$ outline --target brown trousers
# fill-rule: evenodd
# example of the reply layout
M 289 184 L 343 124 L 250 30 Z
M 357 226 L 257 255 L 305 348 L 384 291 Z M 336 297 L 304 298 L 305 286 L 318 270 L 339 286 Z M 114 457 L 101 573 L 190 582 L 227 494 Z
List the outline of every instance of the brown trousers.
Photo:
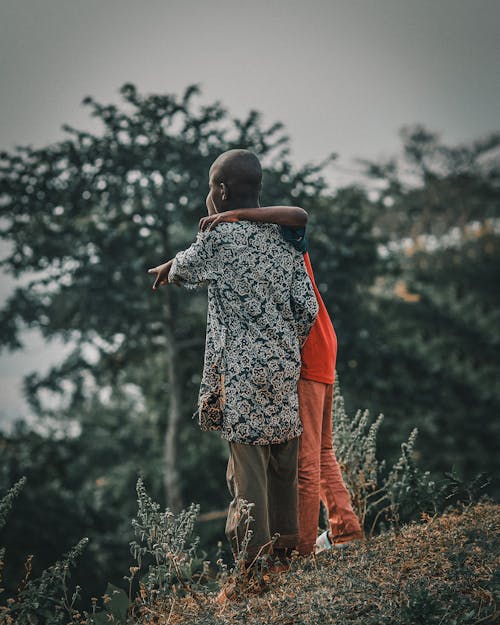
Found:
M 361 538 L 363 534 L 359 521 L 352 508 L 350 497 L 342 477 L 341 471 L 333 449 L 332 430 L 332 413 L 333 385 L 307 380 L 300 377 L 298 385 L 299 405 L 300 415 L 304 430 L 300 438 L 299 457 L 299 537 L 298 552 L 303 555 L 313 552 L 318 532 L 318 522 L 321 499 L 327 509 L 332 539 L 336 542 L 342 542 L 354 538 Z
M 239 553 L 245 533 L 245 520 L 241 516 L 241 499 L 254 504 L 250 514 L 254 519 L 250 526 L 252 535 L 248 548 L 247 560 L 251 560 L 260 553 L 271 552 L 271 538 L 278 532 L 280 536 L 274 545 L 274 549 L 295 548 L 298 542 L 298 493 L 297 489 L 298 437 L 280 444 L 257 445 L 229 443 L 230 451 L 226 477 L 229 491 L 233 499 L 229 507 L 226 525 L 226 535 L 235 556 Z

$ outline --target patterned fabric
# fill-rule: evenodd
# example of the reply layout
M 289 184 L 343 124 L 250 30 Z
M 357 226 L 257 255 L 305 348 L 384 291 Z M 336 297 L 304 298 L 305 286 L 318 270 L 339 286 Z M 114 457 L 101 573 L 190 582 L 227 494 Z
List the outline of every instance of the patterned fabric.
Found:
M 285 242 L 277 225 L 240 222 L 220 224 L 210 232 L 199 233 L 196 241 L 186 250 L 176 255 L 168 278 L 191 289 L 203 283 L 208 283 L 208 316 L 204 367 L 199 396 L 198 415 L 201 428 L 205 430 L 219 430 L 222 437 L 232 442 L 248 444 L 278 444 L 300 435 L 302 428 L 298 412 L 297 383 L 300 371 L 300 348 L 307 337 L 318 311 L 318 304 L 300 252 Z

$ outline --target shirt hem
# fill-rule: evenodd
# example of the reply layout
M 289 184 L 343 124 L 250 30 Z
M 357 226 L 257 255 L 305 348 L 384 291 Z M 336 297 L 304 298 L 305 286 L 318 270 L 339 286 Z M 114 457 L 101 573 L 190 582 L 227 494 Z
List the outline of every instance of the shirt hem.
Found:
M 300 436 L 304 429 L 300 427 L 285 437 L 275 438 L 264 440 L 260 439 L 256 441 L 248 440 L 244 440 L 229 436 L 225 435 L 223 431 L 219 431 L 221 438 L 229 442 L 230 443 L 234 443 L 250 445 L 272 445 L 281 444 L 291 440 Z
M 318 382 L 326 384 L 333 384 L 334 382 L 334 376 L 325 376 L 310 374 L 303 374 L 302 371 L 299 378 L 317 382 Z

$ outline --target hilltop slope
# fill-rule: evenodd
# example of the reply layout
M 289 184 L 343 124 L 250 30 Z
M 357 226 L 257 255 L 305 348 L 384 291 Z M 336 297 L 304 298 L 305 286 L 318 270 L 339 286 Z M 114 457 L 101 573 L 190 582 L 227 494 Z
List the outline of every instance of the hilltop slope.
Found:
M 500 622 L 500 504 L 480 503 L 473 506 L 406 526 L 398 532 L 387 533 L 343 551 L 337 551 L 313 558 L 295 560 L 291 572 L 271 579 L 269 591 L 259 596 L 245 597 L 222 608 L 215 602 L 215 594 L 199 594 L 195 597 L 179 598 L 164 617 L 164 622 L 180 625 L 214 625 L 218 624 L 279 625 L 393 625 L 445 625 Z

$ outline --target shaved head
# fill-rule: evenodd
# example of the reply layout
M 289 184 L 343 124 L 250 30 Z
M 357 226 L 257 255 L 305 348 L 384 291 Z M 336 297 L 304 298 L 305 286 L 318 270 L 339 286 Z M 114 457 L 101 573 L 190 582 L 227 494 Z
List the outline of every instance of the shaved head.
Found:
M 262 168 L 258 158 L 253 152 L 243 149 L 232 149 L 221 154 L 213 163 L 209 172 L 209 193 L 207 197 L 207 208 L 210 215 L 214 212 L 222 212 L 238 208 L 259 207 L 259 197 L 262 185 Z
M 231 190 L 235 196 L 258 196 L 261 188 L 262 180 L 262 168 L 258 158 L 254 153 L 244 149 L 233 149 L 223 153 L 215 160 L 210 169 L 210 175 L 213 175 L 215 184 L 225 183 Z

